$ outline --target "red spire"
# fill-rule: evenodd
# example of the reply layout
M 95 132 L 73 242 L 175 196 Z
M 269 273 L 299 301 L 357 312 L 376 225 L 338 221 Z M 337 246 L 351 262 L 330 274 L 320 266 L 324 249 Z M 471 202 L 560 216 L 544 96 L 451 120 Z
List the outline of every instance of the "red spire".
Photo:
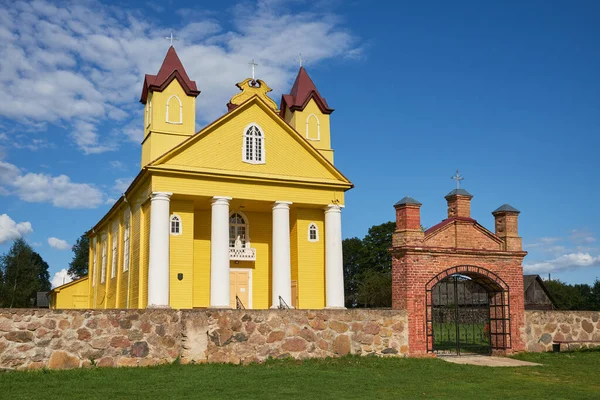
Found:
M 140 101 L 145 104 L 149 90 L 161 92 L 170 84 L 173 79 L 177 79 L 180 84 L 186 93 L 191 96 L 198 96 L 200 92 L 197 88 L 195 81 L 190 80 L 173 46 L 171 46 L 168 51 L 157 75 L 152 75 L 146 74 L 142 94 Z
M 284 115 L 284 105 L 292 111 L 299 110 L 303 110 L 306 106 L 311 98 L 313 98 L 321 111 L 325 114 L 331 114 L 334 110 L 329 107 L 325 99 L 321 96 L 313 82 L 304 68 L 301 66 L 290 93 L 282 96 L 281 111 L 282 115 Z

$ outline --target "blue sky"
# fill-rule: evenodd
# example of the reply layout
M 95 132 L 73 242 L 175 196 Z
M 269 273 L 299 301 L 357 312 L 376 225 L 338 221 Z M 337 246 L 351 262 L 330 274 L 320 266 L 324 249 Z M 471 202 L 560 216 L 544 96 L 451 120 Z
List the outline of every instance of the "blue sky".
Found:
M 0 254 L 7 251 L 13 239 L 22 236 L 47 260 L 56 283 L 62 283 L 61 273 L 73 256 L 69 247 L 107 211 L 139 170 L 142 109 L 139 99 L 144 73 L 156 73 L 170 43 L 164 39 L 172 28 L 180 40 L 174 43 L 187 71 L 202 92 L 198 99 L 197 122 L 199 128 L 226 112 L 225 102 L 238 91 L 233 85 L 250 75 L 249 61 L 253 58 L 258 62 L 257 76 L 273 87 L 275 100 L 290 89 L 298 67 L 296 57 L 302 52 L 307 70 L 332 108 L 332 140 L 337 166 L 356 186 L 348 193 L 343 218 L 344 237 L 364 236 L 370 226 L 394 219 L 393 203 L 408 194 L 422 202 L 422 223 L 429 227 L 446 217 L 445 195 L 454 187 L 450 177 L 457 168 L 466 179 L 462 185 L 473 194 L 472 216 L 493 231 L 492 211 L 505 202 L 521 210 L 520 231 L 526 251 L 525 270 L 572 282 L 591 282 L 600 275 L 599 159 L 600 141 L 600 28 L 597 23 L 600 3 L 593 1 L 506 1 L 500 2 L 458 1 L 391 2 L 384 7 L 365 1 L 269 1 L 227 2 L 16 2 L 0 1 L 0 90 L 5 100 L 0 103 Z

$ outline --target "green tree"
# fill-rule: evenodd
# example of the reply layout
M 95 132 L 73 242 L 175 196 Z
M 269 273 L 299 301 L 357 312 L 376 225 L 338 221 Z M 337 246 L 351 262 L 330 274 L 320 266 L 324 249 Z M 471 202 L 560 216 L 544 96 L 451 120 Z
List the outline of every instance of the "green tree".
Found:
M 2 295 L 0 299 L 3 307 L 29 307 L 32 305 L 31 300 L 36 298 L 36 292 L 50 289 L 48 265 L 23 239 L 16 239 L 7 253 L 0 258 L 0 269 L 2 270 L 3 282 Z
M 76 243 L 72 247 L 73 254 L 73 258 L 69 265 L 68 274 L 74 279 L 81 278 L 87 276 L 88 272 L 89 256 L 89 240 L 85 232 L 81 237 L 77 239 Z
M 344 239 L 343 244 L 345 289 L 346 307 L 391 307 L 391 268 L 392 260 L 389 250 L 392 245 L 392 235 L 395 230 L 395 222 L 387 222 L 382 224 L 373 226 L 369 229 L 368 233 L 362 240 L 357 238 Z
M 361 266 L 364 262 L 364 247 L 362 241 L 358 238 L 354 237 L 352 238 L 344 239 L 342 243 L 343 251 L 344 284 L 345 288 L 345 305 L 349 308 L 358 306 L 357 294 L 359 281 L 359 275 L 361 270 Z

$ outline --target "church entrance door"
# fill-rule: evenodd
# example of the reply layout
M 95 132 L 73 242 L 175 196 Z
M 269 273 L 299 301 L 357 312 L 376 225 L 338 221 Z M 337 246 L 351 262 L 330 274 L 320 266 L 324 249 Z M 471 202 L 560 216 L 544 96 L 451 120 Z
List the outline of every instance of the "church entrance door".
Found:
M 438 282 L 432 289 L 431 298 L 431 313 L 428 317 L 428 324 L 431 328 L 433 337 L 433 352 L 440 354 L 481 354 L 490 355 L 492 349 L 490 331 L 490 295 L 485 288 L 467 276 L 456 274 L 447 277 Z
M 250 276 L 251 272 L 247 270 L 236 270 L 232 269 L 230 272 L 230 305 L 232 309 L 241 308 L 250 308 Z

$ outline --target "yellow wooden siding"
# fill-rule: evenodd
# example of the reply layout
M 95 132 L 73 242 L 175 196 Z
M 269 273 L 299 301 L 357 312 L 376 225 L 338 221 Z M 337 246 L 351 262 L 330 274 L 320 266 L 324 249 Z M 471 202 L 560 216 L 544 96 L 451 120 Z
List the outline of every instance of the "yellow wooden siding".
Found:
M 89 296 L 89 279 L 86 277 L 54 289 L 54 292 L 51 298 L 51 308 L 56 309 L 83 309 L 88 308 Z
M 127 299 L 127 295 L 128 287 L 130 283 L 129 278 L 129 271 L 124 271 L 124 245 L 125 237 L 124 237 L 126 228 L 129 227 L 129 256 L 131 259 L 131 240 L 132 234 L 131 230 L 130 213 L 128 206 L 123 212 L 122 223 L 122 233 L 120 243 L 121 253 L 120 251 L 119 270 L 119 283 L 118 304 L 118 308 L 128 308 Z
M 298 277 L 298 239 L 297 218 L 297 214 L 296 207 L 293 207 L 290 211 L 290 245 L 291 267 L 291 279 L 297 281 Z
M 187 96 L 177 80 L 173 80 L 162 92 L 154 92 L 149 95 L 145 109 L 145 113 L 152 103 L 151 123 L 148 127 L 144 121 L 144 129 L 145 139 L 142 145 L 142 166 L 146 165 L 177 145 L 195 133 L 195 96 Z M 168 123 L 166 120 L 166 107 L 168 101 L 169 103 L 169 120 L 179 120 L 179 103 L 172 96 L 176 95 L 182 103 L 182 123 Z
M 138 306 L 140 308 L 146 308 L 148 301 L 148 289 L 147 282 L 149 263 L 149 251 L 150 229 L 150 219 L 151 215 L 150 208 L 150 202 L 146 201 L 141 207 L 140 226 L 141 237 L 140 246 L 140 256 L 139 281 L 140 295 L 139 293 Z
M 282 127 L 282 121 L 273 113 L 265 111 L 262 107 L 256 104 L 252 104 L 233 118 L 228 120 L 212 129 L 204 132 L 200 138 L 165 162 L 166 165 L 202 167 L 233 171 L 264 173 L 276 176 L 290 176 L 338 180 L 338 176 L 327 163 L 311 152 L 305 141 L 296 134 Z M 251 124 L 257 124 L 263 131 L 264 164 L 250 164 L 242 161 L 242 154 L 245 129 Z
M 261 182 L 246 182 L 211 179 L 205 178 L 201 179 L 192 175 L 178 177 L 157 175 L 152 178 L 152 191 L 168 191 L 183 195 L 204 196 L 207 200 L 207 206 L 211 205 L 209 199 L 216 195 L 233 197 L 235 199 L 241 199 L 265 201 L 271 202 L 283 199 L 294 202 L 294 204 L 310 204 L 324 207 L 336 199 L 340 204 L 344 204 L 344 193 L 342 189 L 316 188 L 304 187 L 293 185 L 286 186 Z
M 194 205 L 193 201 L 176 200 L 172 199 L 170 203 L 171 215 L 176 214 L 179 216 L 181 223 L 180 227 L 181 231 L 181 235 L 170 235 L 170 307 L 178 309 L 189 309 L 193 307 L 194 259 Z M 184 275 L 181 281 L 177 278 L 180 273 Z
M 132 238 L 130 246 L 130 251 L 131 261 L 129 273 L 130 273 L 130 291 L 128 308 L 138 308 L 139 290 L 140 292 L 139 283 L 140 248 L 140 242 L 141 238 L 140 231 L 140 217 L 141 211 L 139 205 L 134 208 L 132 219 Z
M 162 92 L 153 92 L 149 98 L 146 107 L 152 102 L 152 112 L 151 123 L 149 127 L 145 129 L 145 136 L 151 131 L 169 132 L 192 135 L 195 131 L 195 108 L 196 98 L 193 96 L 188 96 L 182 88 L 177 80 L 173 80 Z M 166 123 L 166 106 L 167 102 L 173 95 L 177 96 L 181 102 L 183 107 L 182 124 Z M 178 115 L 179 110 L 176 110 Z
M 193 232 L 193 302 L 192 306 L 195 308 L 209 307 L 210 299 L 210 248 L 211 226 L 211 214 L 210 210 L 200 209 L 194 209 Z
M 122 269 L 123 247 L 123 234 L 124 234 L 122 214 L 118 216 L 117 246 L 118 250 L 117 255 L 116 271 L 115 284 L 115 295 L 114 308 L 120 308 L 120 299 L 122 291 L 121 289 L 122 283 Z
M 103 251 L 104 246 L 107 242 L 108 235 L 106 231 L 102 231 L 98 236 L 98 261 L 97 265 L 98 271 L 96 284 L 95 291 L 95 308 L 105 308 L 106 296 L 106 274 L 104 282 L 102 282 L 103 260 Z
M 296 211 L 297 219 L 298 257 L 298 298 L 299 302 L 298 307 L 305 309 L 316 309 L 325 307 L 325 264 L 324 219 L 324 211 L 319 209 L 298 208 Z M 315 223 L 318 229 L 318 242 L 312 242 L 308 241 L 308 228 L 310 223 Z

